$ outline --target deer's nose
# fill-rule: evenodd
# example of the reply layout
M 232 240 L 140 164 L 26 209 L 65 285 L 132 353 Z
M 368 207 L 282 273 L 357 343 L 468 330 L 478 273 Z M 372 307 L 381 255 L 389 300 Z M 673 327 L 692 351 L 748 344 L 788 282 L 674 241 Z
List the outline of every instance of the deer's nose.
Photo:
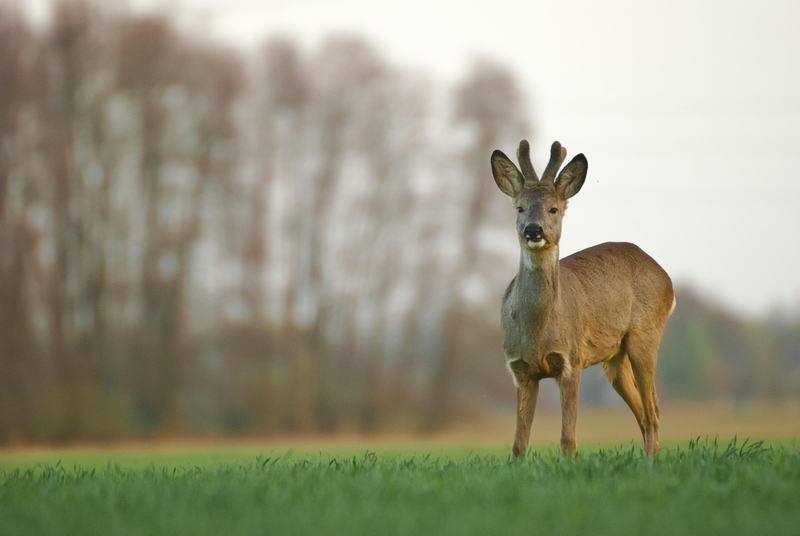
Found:
M 524 229 L 524 238 L 527 240 L 532 240 L 537 241 L 543 239 L 543 229 L 540 225 L 536 224 L 528 224 Z

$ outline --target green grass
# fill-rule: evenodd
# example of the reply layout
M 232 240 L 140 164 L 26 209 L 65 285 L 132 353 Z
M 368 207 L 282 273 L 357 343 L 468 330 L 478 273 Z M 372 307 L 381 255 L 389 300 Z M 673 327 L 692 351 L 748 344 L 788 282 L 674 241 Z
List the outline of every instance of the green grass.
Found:
M 738 441 L 725 444 L 707 440 L 666 448 L 651 462 L 642 456 L 640 446 L 581 451 L 574 460 L 563 459 L 552 449 L 534 452 L 521 462 L 510 461 L 507 449 L 487 449 L 470 453 L 462 450 L 437 449 L 427 453 L 393 452 L 285 452 L 257 455 L 245 449 L 212 459 L 194 455 L 156 458 L 146 467 L 134 455 L 128 462 L 99 465 L 97 453 L 84 464 L 56 462 L 31 465 L 32 460 L 3 458 L 0 464 L 0 534 L 442 534 L 800 534 L 800 450 L 795 443 L 775 446 Z

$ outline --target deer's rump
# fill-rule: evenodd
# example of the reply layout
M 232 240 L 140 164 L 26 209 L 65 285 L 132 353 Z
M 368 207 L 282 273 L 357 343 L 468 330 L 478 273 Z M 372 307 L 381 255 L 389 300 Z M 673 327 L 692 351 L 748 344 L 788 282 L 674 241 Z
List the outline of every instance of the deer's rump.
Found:
M 634 244 L 619 242 L 610 242 L 597 245 L 575 253 L 560 261 L 563 287 L 562 293 L 567 292 L 571 299 L 567 300 L 574 308 L 569 314 L 578 321 L 573 325 L 580 330 L 581 348 L 583 366 L 589 366 L 609 359 L 618 353 L 626 334 L 630 332 L 661 334 L 674 304 L 672 283 L 668 275 L 654 259 Z

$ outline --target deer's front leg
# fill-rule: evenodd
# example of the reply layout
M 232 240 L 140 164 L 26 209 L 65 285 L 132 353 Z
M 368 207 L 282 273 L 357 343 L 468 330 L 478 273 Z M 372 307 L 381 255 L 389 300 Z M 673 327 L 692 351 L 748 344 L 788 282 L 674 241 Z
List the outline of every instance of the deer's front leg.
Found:
M 512 452 L 514 457 L 518 458 L 524 454 L 527 448 L 529 442 L 531 426 L 535 411 L 539 388 L 539 381 L 528 377 L 517 381 L 517 417 L 516 430 Z
M 558 383 L 560 388 L 560 393 L 562 416 L 561 449 L 564 456 L 570 455 L 574 456 L 577 448 L 576 431 L 580 378 L 580 370 L 565 367 L 558 379 Z

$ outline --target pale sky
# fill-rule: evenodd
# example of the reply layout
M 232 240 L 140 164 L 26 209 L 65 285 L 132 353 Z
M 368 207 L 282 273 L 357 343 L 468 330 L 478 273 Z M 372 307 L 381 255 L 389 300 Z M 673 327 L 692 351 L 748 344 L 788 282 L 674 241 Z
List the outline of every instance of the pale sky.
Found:
M 161 8 L 222 41 L 253 50 L 270 34 L 288 35 L 311 47 L 332 33 L 352 32 L 370 39 L 394 63 L 417 69 L 442 82 L 456 81 L 476 55 L 491 58 L 513 68 L 527 95 L 535 131 L 531 134 L 534 164 L 543 167 L 551 141 L 558 139 L 572 155 L 582 151 L 590 161 L 587 182 L 566 215 L 561 246 L 564 255 L 599 242 L 615 240 L 634 241 L 660 262 L 677 283 L 689 282 L 707 295 L 739 311 L 762 314 L 779 307 L 800 312 L 800 71 L 800 1 L 673 0 L 535 1 L 373 0 L 131 0 L 133 8 Z M 516 147 L 499 147 L 509 155 Z M 491 178 L 487 154 L 487 181 Z

